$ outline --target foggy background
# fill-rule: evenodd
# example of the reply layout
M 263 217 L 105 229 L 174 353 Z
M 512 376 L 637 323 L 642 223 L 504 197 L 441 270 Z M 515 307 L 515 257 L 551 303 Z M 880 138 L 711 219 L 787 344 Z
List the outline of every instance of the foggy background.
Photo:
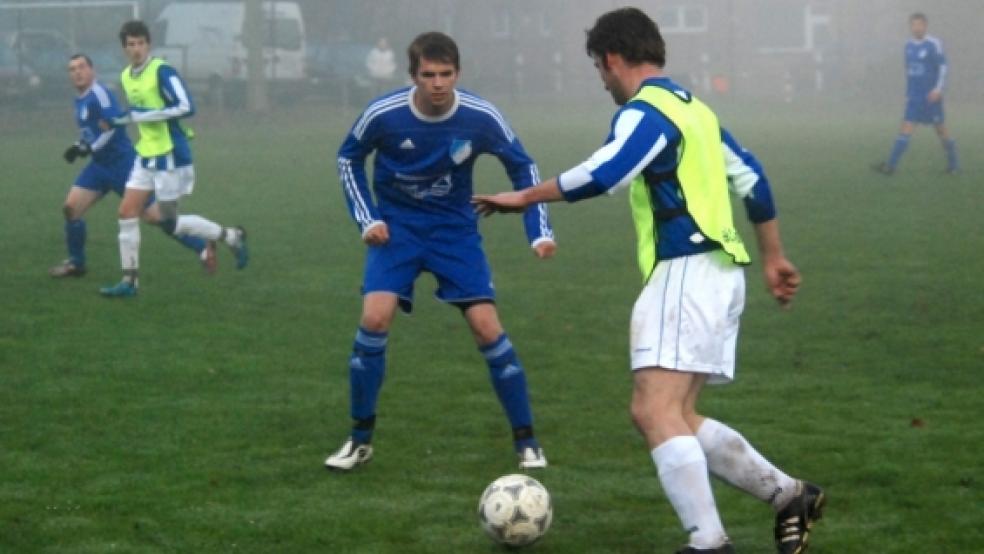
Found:
M 890 99 L 901 106 L 904 83 L 902 47 L 908 36 L 908 15 L 919 10 L 929 15 L 929 32 L 943 40 L 950 66 L 947 99 L 978 102 L 984 89 L 984 56 L 979 56 L 984 9 L 980 0 L 648 0 L 633 2 L 657 21 L 668 44 L 668 73 L 705 98 L 761 99 L 794 102 L 806 99 L 866 98 L 880 102 Z M 418 32 L 444 30 L 456 39 L 462 51 L 462 86 L 499 101 L 534 97 L 559 101 L 606 98 L 584 49 L 584 32 L 601 13 L 625 3 L 599 0 L 299 0 L 303 24 L 300 46 L 304 56 L 303 78 L 284 86 L 283 79 L 268 79 L 252 97 L 244 80 L 227 79 L 218 95 L 216 83 L 186 75 L 199 103 L 221 102 L 223 106 L 266 108 L 296 101 L 321 100 L 359 108 L 378 92 L 407 82 L 405 47 Z M 0 78 L 8 80 L 31 73 L 41 82 L 27 98 L 30 105 L 52 98 L 64 103 L 71 91 L 64 73 L 68 53 L 81 51 L 91 55 L 104 82 L 115 83 L 125 62 L 116 34 L 120 24 L 135 13 L 152 26 L 154 48 L 167 47 L 156 21 L 166 6 L 180 0 L 89 1 L 0 1 Z M 398 63 L 394 80 L 378 84 L 369 77 L 365 62 L 368 52 L 381 36 L 389 40 Z M 9 85 L 1 85 L 0 107 L 26 103 Z M 276 30 L 267 19 L 260 24 L 268 35 Z M 188 21 L 189 26 L 207 27 L 212 22 Z M 168 59 L 181 70 L 183 62 L 169 54 Z M 294 31 L 280 26 L 281 40 Z M 282 0 L 265 4 L 292 4 Z

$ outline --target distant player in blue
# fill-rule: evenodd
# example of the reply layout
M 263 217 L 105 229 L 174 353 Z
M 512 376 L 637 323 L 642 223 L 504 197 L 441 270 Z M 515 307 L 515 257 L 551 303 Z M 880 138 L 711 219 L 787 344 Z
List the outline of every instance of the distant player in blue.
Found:
M 117 116 L 120 112 L 115 96 L 96 79 L 91 60 L 85 54 L 76 54 L 69 59 L 68 70 L 70 81 L 79 93 L 75 100 L 75 117 L 80 130 L 80 138 L 62 154 L 67 163 L 92 155 L 90 161 L 82 170 L 67 195 L 63 207 L 68 258 L 48 271 L 52 277 L 80 277 L 86 273 L 86 224 L 83 218 L 87 210 L 111 190 L 122 196 L 135 156 L 134 148 L 123 129 L 101 130 L 99 121 Z M 207 271 L 213 272 L 215 267 L 214 248 L 205 241 L 192 237 L 179 237 L 180 242 L 197 253 Z M 157 206 L 151 197 L 142 214 L 144 221 L 155 223 L 160 219 Z
M 372 102 L 355 123 L 339 150 L 338 171 L 351 214 L 368 248 L 363 285 L 364 302 L 360 324 L 349 361 L 353 429 L 342 447 L 324 462 L 329 469 L 348 470 L 369 461 L 373 451 L 371 443 L 376 415 L 376 402 L 384 377 L 387 334 L 398 307 L 410 312 L 416 278 L 425 271 L 433 274 L 438 283 L 437 298 L 460 308 L 489 367 L 491 381 L 511 425 L 520 468 L 541 468 L 548 464 L 535 437 L 524 369 L 497 316 L 491 271 L 483 251 L 476 218 L 470 205 L 473 166 L 478 155 L 489 152 L 502 162 L 515 189 L 525 188 L 539 181 L 537 168 L 500 112 L 492 104 L 471 93 L 455 88 L 461 66 L 456 42 L 444 34 L 433 32 L 419 35 L 408 48 L 409 70 L 415 86 L 399 89 Z M 524 221 L 528 240 L 536 256 L 549 259 L 556 249 L 545 205 L 538 204 L 526 211 Z M 364 164 L 375 150 L 373 182 L 375 201 L 370 193 Z
M 947 74 L 947 64 L 941 41 L 937 38 L 927 34 L 928 20 L 923 13 L 915 13 L 910 18 L 910 29 L 913 37 L 905 44 L 905 61 L 907 78 L 906 105 L 904 119 L 900 133 L 894 144 L 888 161 L 877 165 L 875 169 L 883 174 L 892 175 L 895 171 L 902 156 L 908 147 L 915 124 L 933 125 L 940 139 L 947 158 L 947 173 L 954 174 L 959 172 L 959 165 L 955 141 L 950 136 L 944 122 L 943 92 L 945 87 Z

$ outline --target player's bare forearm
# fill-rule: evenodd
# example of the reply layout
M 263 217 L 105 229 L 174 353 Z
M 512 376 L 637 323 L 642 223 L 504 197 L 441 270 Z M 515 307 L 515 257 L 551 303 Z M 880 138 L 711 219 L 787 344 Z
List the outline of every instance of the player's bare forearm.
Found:
M 789 305 L 797 292 L 802 280 L 799 271 L 785 256 L 782 245 L 779 231 L 778 220 L 774 218 L 768 221 L 756 224 L 755 229 L 759 250 L 762 257 L 763 272 L 767 287 L 774 298 L 784 307 Z
M 755 224 L 755 230 L 759 252 L 763 258 L 780 257 L 784 255 L 779 231 L 778 220 L 776 217 L 767 221 Z
M 507 213 L 521 213 L 529 206 L 536 203 L 557 201 L 563 198 L 555 177 L 534 186 L 516 191 L 506 192 L 490 195 L 474 195 L 471 201 L 476 212 L 484 216 L 488 216 L 496 212 Z

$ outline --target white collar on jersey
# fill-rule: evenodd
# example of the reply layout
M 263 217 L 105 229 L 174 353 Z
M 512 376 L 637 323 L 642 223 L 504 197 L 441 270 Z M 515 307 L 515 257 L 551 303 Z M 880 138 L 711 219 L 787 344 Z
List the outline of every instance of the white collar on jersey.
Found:
M 414 102 L 414 97 L 417 87 L 413 85 L 408 92 L 408 103 L 411 111 L 415 117 L 425 122 L 432 123 L 436 123 L 444 121 L 452 117 L 456 112 L 460 103 L 460 97 L 457 90 L 453 88 L 454 100 L 452 106 L 446 113 L 436 116 L 429 116 L 419 111 Z

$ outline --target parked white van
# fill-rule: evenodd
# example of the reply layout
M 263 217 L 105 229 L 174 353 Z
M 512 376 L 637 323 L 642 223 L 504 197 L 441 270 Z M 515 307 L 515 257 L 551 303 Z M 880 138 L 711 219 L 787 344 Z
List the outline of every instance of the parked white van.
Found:
M 218 95 L 242 94 L 245 88 L 241 86 L 247 77 L 247 50 L 243 43 L 244 3 L 240 1 L 221 2 L 177 2 L 167 5 L 157 18 L 153 34 L 154 54 L 165 59 L 177 69 L 193 88 L 204 91 L 213 99 Z M 290 1 L 268 0 L 262 4 L 265 33 L 263 52 L 265 75 L 273 90 L 298 88 L 306 82 L 306 38 L 301 10 L 297 2 Z

